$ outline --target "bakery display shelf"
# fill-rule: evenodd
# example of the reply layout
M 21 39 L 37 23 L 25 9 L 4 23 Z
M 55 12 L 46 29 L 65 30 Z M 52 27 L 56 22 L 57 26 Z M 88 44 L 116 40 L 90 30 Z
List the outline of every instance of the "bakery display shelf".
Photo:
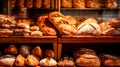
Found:
M 120 43 L 120 36 L 77 36 L 79 35 L 71 36 L 64 36 L 66 35 L 62 36 L 59 38 L 58 39 L 58 51 L 57 49 L 58 53 L 58 56 L 57 54 L 58 58 L 59 60 L 61 57 L 62 51 L 62 47 L 63 43 L 116 43 Z M 68 45 L 70 44 L 66 44 Z
M 76 8 L 60 8 L 61 11 L 69 10 L 73 10 L 71 11 L 76 10 L 119 10 L 120 8 L 82 8 L 84 9 Z

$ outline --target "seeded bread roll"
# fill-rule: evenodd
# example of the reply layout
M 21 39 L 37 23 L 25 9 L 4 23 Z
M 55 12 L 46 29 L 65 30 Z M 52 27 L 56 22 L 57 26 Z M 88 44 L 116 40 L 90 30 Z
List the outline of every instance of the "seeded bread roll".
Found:
M 84 9 L 85 7 L 85 0 L 73 0 L 73 7 L 76 8 L 80 8 Z
M 72 8 L 72 0 L 61 0 L 61 7 L 66 8 Z

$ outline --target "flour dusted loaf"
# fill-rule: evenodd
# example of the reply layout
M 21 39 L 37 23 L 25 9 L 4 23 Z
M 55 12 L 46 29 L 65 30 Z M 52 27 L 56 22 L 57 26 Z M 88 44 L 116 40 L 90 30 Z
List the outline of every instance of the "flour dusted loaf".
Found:
M 88 19 L 84 21 L 77 26 L 77 32 L 76 33 L 80 35 L 101 35 L 101 29 L 99 25 L 97 20 L 94 18 L 88 18 Z
M 100 60 L 98 56 L 96 54 L 94 50 L 86 48 L 81 48 L 75 52 L 74 55 L 77 66 L 81 66 L 90 67 L 98 67 L 102 64 L 100 64 Z

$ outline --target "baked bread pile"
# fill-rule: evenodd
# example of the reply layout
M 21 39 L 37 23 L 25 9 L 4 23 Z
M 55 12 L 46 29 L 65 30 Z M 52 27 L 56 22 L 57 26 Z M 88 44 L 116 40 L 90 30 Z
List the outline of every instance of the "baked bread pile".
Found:
M 55 54 L 53 50 L 49 49 L 46 49 L 43 51 L 40 46 L 30 46 L 26 44 L 24 44 L 20 46 L 16 46 L 12 44 L 10 45 L 9 45 L 2 50 L 1 49 L 0 63 L 0 67 L 1 65 L 4 66 L 12 66 L 10 67 L 15 66 L 22 66 L 20 67 L 27 66 L 55 66 L 57 65 L 57 61 L 53 58 L 55 58 Z
M 9 36 L 13 35 L 14 31 L 14 29 L 16 26 L 16 22 L 14 16 L 2 15 L 0 13 L 0 36 Z
M 100 67 L 101 63 L 99 58 L 96 54 L 94 50 L 86 48 L 81 48 L 74 53 L 75 61 L 77 66 L 90 67 Z
M 49 12 L 48 18 L 51 23 L 57 28 L 60 33 L 60 34 L 67 35 L 74 35 L 76 30 L 76 27 L 74 23 L 76 23 L 76 21 L 72 19 L 75 19 L 73 18 L 69 20 L 67 16 L 66 18 L 62 13 L 58 12 L 51 12 L 50 14 Z M 70 18 L 71 18 L 71 17 L 70 16 Z M 72 21 L 72 22 L 71 23 L 71 21 Z

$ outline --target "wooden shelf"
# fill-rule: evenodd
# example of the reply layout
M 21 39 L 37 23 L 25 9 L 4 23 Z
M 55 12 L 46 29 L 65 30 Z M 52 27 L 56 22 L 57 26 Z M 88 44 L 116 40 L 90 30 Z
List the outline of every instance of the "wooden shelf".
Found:
M 71 10 L 69 11 L 73 10 L 71 11 L 82 10 L 119 10 L 119 8 L 82 8 L 84 9 L 76 8 L 60 8 L 61 11 Z
M 42 37 L 36 36 L 37 37 L 33 36 L 26 37 L 22 36 L 7 36 L 9 37 L 5 36 L 7 37 L 0 37 L 0 43 L 52 43 L 53 45 L 53 49 L 55 53 L 55 59 L 57 59 L 57 36 L 40 36 Z
M 120 43 L 120 36 L 60 36 L 62 37 L 58 38 L 58 51 L 57 49 L 58 53 L 58 59 L 62 58 L 61 57 L 62 49 L 62 44 L 65 43 Z

